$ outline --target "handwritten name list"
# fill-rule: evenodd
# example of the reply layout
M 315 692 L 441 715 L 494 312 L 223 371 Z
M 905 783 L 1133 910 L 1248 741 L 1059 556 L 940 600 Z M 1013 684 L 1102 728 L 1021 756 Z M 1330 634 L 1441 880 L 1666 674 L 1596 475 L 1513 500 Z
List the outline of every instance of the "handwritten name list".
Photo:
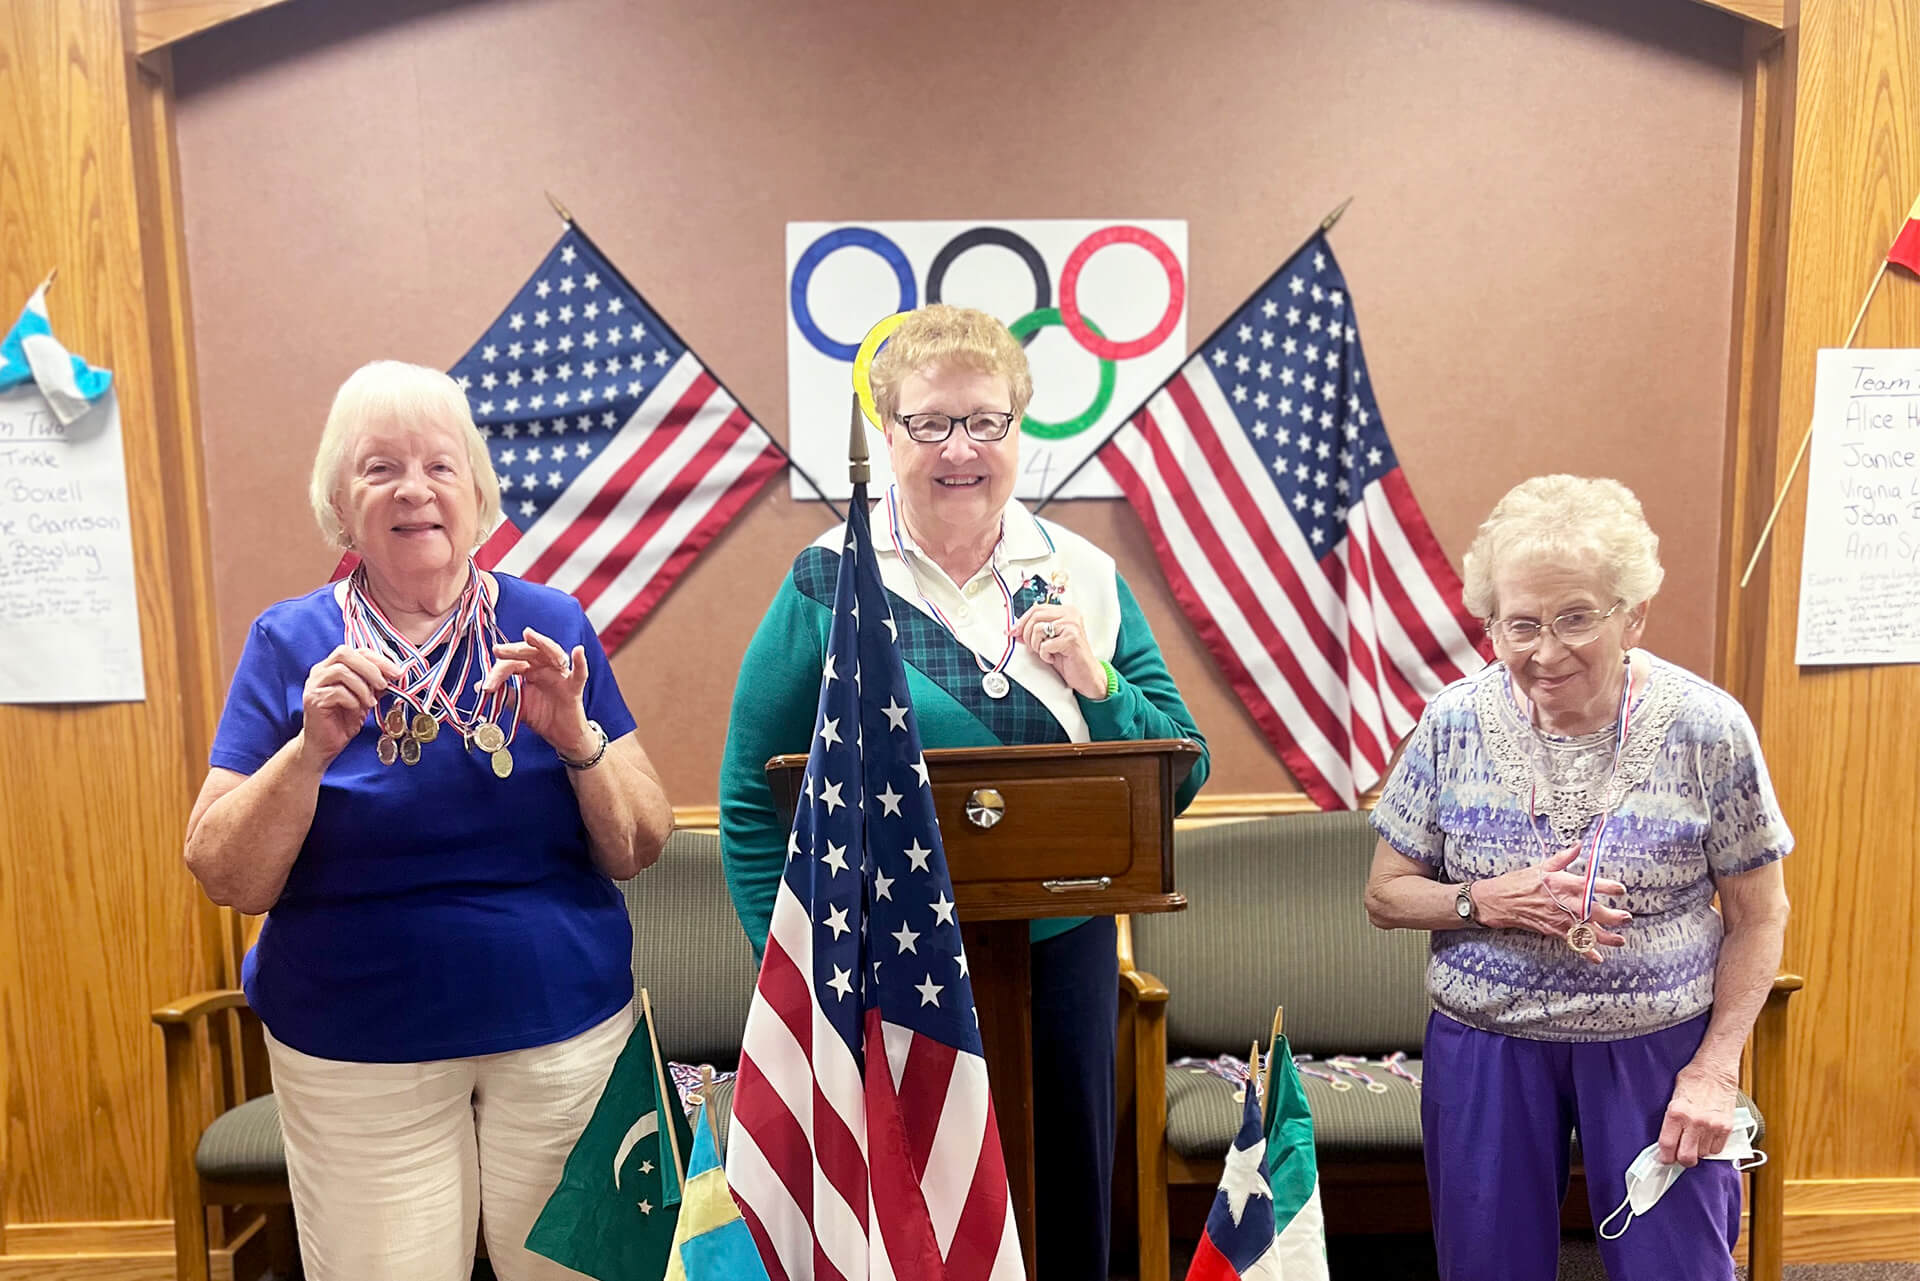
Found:
M 1920 351 L 1900 349 L 1827 349 L 1818 354 L 1806 537 L 1803 553 L 1796 661 L 1803 665 L 1920 662 Z
M 30 384 L 0 395 L 0 656 L 0 702 L 29 703 L 141 700 L 144 688 L 124 464 L 116 397 L 110 392 L 75 421 L 63 425 Z

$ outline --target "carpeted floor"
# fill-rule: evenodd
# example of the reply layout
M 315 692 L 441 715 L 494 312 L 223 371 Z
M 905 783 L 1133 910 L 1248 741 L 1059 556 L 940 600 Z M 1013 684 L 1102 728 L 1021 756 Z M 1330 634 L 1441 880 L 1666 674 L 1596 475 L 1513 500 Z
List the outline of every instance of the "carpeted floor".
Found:
M 1329 1243 L 1331 1281 L 1437 1281 L 1430 1237 L 1336 1238 Z M 1785 1271 L 1786 1281 L 1920 1281 L 1920 1262 L 1873 1262 L 1865 1263 L 1789 1265 Z M 1570 1234 L 1563 1239 L 1559 1281 L 1609 1281 L 1590 1235 Z M 1175 1243 L 1172 1276 L 1184 1277 L 1192 1246 Z M 1738 1274 L 1744 1280 L 1747 1274 L 1742 1268 Z

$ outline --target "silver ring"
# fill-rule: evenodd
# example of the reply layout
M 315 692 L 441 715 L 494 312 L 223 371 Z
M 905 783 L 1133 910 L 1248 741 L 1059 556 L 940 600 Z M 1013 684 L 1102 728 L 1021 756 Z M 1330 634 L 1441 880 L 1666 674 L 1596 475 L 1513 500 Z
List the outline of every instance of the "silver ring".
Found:
M 1052 621 L 1046 621 L 1042 623 L 1041 634 L 1044 639 L 1052 639 L 1056 634 L 1056 624 Z

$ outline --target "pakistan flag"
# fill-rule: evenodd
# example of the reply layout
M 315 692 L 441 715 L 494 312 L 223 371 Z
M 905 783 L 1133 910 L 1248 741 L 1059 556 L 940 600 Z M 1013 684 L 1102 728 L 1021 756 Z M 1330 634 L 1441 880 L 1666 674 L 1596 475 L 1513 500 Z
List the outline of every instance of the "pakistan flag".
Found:
M 529 1233 L 526 1248 L 600 1281 L 659 1281 L 666 1268 L 678 1214 L 681 1188 L 676 1166 L 691 1150 L 691 1128 L 662 1066 L 645 1002 L 593 1115 L 567 1161 L 560 1182 Z

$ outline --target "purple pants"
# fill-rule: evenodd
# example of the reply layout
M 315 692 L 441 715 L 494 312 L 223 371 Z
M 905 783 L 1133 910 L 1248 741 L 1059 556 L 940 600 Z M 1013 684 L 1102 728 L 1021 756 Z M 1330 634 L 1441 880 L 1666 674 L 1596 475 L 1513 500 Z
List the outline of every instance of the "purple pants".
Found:
M 1620 1040 L 1570 1043 L 1532 1040 L 1475 1030 L 1436 1012 L 1430 1017 L 1425 1040 L 1422 1100 L 1423 1139 L 1439 1271 L 1442 1281 L 1556 1281 L 1560 1243 L 1560 1209 L 1569 1180 L 1570 1134 L 1578 1128 L 1593 1218 L 1597 1224 L 1625 1198 L 1624 1172 L 1644 1146 L 1657 1140 L 1675 1080 L 1704 1037 L 1708 1014 L 1660 1032 Z M 1726 1161 L 1703 1161 L 1681 1175 L 1644 1217 L 1635 1218 L 1620 1239 L 1598 1241 L 1603 1263 L 1612 1281 L 1731 1281 L 1741 1208 L 1740 1174 Z

